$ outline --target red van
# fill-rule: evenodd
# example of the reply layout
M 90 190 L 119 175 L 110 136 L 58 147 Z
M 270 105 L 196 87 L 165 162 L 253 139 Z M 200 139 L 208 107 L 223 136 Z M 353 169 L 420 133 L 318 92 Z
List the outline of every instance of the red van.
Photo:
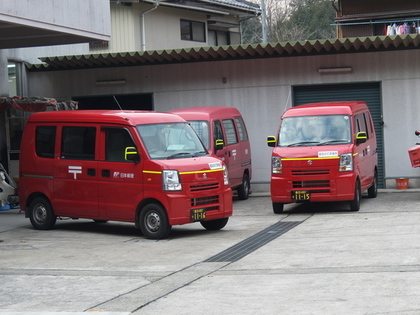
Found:
M 35 113 L 30 116 L 23 134 L 20 157 L 20 180 L 19 195 L 21 204 L 35 229 L 52 229 L 58 217 L 88 218 L 100 223 L 109 220 L 134 222 L 147 238 L 160 239 L 169 235 L 172 226 L 199 221 L 205 229 L 216 230 L 223 228 L 232 214 L 232 192 L 229 186 L 225 164 L 209 154 L 190 125 L 178 116 L 167 113 L 128 111 L 84 110 Z
M 270 136 L 267 140 L 269 146 L 273 148 L 271 166 L 272 171 L 271 182 L 271 196 L 274 213 L 282 213 L 284 203 L 301 202 L 349 201 L 351 210 L 358 211 L 360 207 L 361 193 L 367 191 L 370 198 L 375 198 L 377 194 L 377 182 L 378 170 L 376 137 L 372 118 L 367 106 L 364 102 L 334 102 L 316 103 L 298 106 L 288 109 L 281 118 L 280 129 L 277 137 Z
M 232 107 L 216 106 L 205 106 L 201 107 L 197 107 L 178 109 L 169 112 L 180 116 L 189 122 L 197 133 L 209 152 L 225 162 L 228 170 L 230 184 L 231 188 L 237 191 L 239 199 L 243 200 L 248 199 L 250 191 L 250 181 L 252 177 L 251 152 L 249 139 L 244 121 L 241 114 L 238 109 Z

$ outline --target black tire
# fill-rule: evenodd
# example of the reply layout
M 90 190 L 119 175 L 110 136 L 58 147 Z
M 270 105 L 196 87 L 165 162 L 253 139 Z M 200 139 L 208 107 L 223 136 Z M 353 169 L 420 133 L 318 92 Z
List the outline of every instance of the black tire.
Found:
M 227 223 L 229 218 L 224 218 L 220 219 L 207 221 L 202 221 L 200 222 L 203 227 L 208 230 L 219 230 L 226 226 Z
M 273 212 L 276 214 L 280 214 L 282 213 L 284 208 L 284 204 L 283 203 L 279 203 L 273 202 L 272 204 L 273 208 Z
M 250 188 L 250 182 L 248 174 L 245 173 L 243 176 L 242 185 L 237 188 L 238 198 L 241 200 L 247 200 L 249 196 Z
M 350 210 L 353 211 L 359 211 L 360 209 L 361 194 L 361 190 L 359 181 L 356 181 L 354 197 L 354 199 L 350 201 Z
M 139 219 L 140 220 L 139 225 L 142 232 L 145 237 L 149 239 L 161 239 L 165 238 L 170 234 L 171 228 L 169 224 L 168 217 L 166 211 L 160 204 L 152 203 L 145 206 L 141 211 Z
M 33 227 L 38 230 L 48 230 L 53 228 L 56 222 L 57 217 L 56 216 L 49 201 L 43 197 L 37 197 L 30 203 L 29 208 L 29 215 L 30 221 Z
M 368 197 L 371 198 L 375 198 L 377 197 L 378 187 L 377 182 L 378 184 L 377 172 L 375 171 L 373 182 L 371 186 L 368 190 Z

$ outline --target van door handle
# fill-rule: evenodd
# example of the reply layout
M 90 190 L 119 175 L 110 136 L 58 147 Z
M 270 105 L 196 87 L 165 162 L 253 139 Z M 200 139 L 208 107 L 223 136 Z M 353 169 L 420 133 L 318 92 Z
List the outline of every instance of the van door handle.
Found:
M 101 173 L 102 173 L 102 177 L 110 177 L 110 170 L 103 169 Z
M 92 177 L 96 176 L 96 170 L 92 168 L 88 168 L 87 171 L 87 175 L 90 176 L 94 176 Z

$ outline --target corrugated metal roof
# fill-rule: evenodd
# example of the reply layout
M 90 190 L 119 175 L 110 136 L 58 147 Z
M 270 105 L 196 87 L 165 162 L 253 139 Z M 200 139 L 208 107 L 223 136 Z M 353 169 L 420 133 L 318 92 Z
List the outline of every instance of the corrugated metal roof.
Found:
M 299 56 L 369 52 L 414 49 L 420 48 L 420 34 L 347 38 L 286 42 L 263 44 L 204 47 L 182 49 L 130 52 L 65 56 L 39 58 L 44 64 L 27 64 L 29 71 L 39 71 L 62 70 L 97 68 L 112 67 L 154 65 L 211 61 L 241 60 L 246 59 L 273 58 Z

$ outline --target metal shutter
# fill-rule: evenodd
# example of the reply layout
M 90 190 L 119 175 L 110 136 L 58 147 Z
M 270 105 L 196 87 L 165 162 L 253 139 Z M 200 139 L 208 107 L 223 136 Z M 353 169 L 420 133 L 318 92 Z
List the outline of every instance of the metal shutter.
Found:
M 378 152 L 378 188 L 384 188 L 384 168 L 383 141 L 383 130 L 381 94 L 381 86 L 380 82 L 371 82 L 367 83 L 338 84 L 318 85 L 293 86 L 293 106 L 316 102 L 337 101 L 365 101 L 370 109 L 374 123 L 377 138 Z

